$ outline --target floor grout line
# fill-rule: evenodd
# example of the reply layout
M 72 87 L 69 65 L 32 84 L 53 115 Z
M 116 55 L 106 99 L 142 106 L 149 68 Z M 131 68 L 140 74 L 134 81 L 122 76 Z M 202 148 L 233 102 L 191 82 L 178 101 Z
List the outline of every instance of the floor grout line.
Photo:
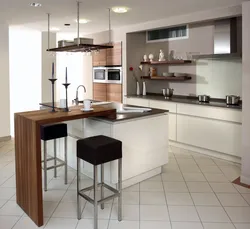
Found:
M 214 191 L 207 178 L 204 174 L 202 171 L 202 173 L 203 175 L 207 181 L 210 187 L 213 191 L 214 194 L 221 205 L 221 206 L 226 214 L 230 220 L 231 224 L 236 228 L 231 219 L 224 207 L 218 197 L 215 191 Z M 199 164 L 195 161 L 196 162 L 198 167 L 200 168 Z M 214 162 L 212 158 L 211 160 Z

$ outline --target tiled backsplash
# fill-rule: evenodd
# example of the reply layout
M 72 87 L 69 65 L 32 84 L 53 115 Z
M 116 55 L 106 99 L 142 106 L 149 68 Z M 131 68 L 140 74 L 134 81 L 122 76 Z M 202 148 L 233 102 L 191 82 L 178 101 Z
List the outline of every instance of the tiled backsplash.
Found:
M 169 87 L 174 89 L 174 94 L 183 95 L 196 95 L 205 94 L 209 95 L 214 98 L 225 98 L 226 95 L 242 95 L 242 63 L 241 59 L 228 59 L 212 60 L 204 59 L 202 60 L 197 60 L 196 65 L 186 66 L 175 66 L 176 69 L 172 69 L 171 72 L 176 70 L 180 73 L 183 68 L 186 73 L 192 74 L 192 80 L 183 82 L 176 82 L 154 81 L 147 81 L 146 83 L 148 92 L 157 93 L 161 93 L 161 89 L 164 88 Z

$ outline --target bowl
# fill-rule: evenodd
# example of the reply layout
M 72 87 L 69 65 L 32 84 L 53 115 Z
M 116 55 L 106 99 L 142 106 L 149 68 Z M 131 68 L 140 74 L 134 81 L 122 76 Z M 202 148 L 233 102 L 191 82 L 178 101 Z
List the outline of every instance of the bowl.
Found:
M 165 77 L 174 77 L 174 73 L 170 73 L 164 72 L 161 74 Z

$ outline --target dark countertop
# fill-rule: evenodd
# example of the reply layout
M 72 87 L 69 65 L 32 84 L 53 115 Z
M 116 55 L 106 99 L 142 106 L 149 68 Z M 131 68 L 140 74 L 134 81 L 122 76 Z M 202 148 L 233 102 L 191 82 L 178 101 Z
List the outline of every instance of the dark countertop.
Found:
M 93 117 L 93 119 L 106 121 L 109 122 L 113 122 L 111 123 L 117 122 L 129 120 L 133 119 L 146 117 L 156 115 L 163 114 L 169 111 L 167 110 L 157 109 L 151 108 L 152 110 L 147 112 L 139 113 L 122 113 L 116 114 L 116 117 Z M 125 106 L 134 107 L 142 107 L 140 106 L 135 106 L 123 104 L 115 103 L 109 103 L 111 104 L 99 105 L 95 105 L 91 106 L 94 108 L 95 111 L 95 107 L 99 107 L 111 109 L 116 109 L 120 110 L 123 105 Z M 41 106 L 52 108 L 52 103 L 40 103 Z M 79 107 L 79 109 L 83 108 L 83 105 L 79 105 L 77 106 L 73 106 L 74 108 Z M 58 103 L 54 105 L 58 105 Z
M 148 94 L 145 96 L 139 95 L 141 96 L 133 95 L 128 95 L 125 97 L 130 98 L 136 98 L 153 100 L 170 102 L 181 103 L 191 104 L 205 106 L 211 106 L 225 108 L 233 109 L 242 110 L 242 103 L 239 105 L 227 105 L 225 101 L 225 99 L 222 99 L 210 98 L 210 102 L 208 103 L 203 103 L 199 102 L 197 97 L 193 96 L 188 96 L 174 95 L 173 97 L 165 99 L 163 95 L 159 94 L 155 94 L 151 93 L 153 94 Z

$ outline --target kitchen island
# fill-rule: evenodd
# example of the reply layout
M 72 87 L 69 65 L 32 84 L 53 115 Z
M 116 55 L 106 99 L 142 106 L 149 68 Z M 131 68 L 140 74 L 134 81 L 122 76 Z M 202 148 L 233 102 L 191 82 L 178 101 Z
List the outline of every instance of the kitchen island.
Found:
M 123 142 L 123 185 L 126 187 L 158 174 L 161 173 L 161 166 L 168 162 L 168 128 L 162 128 L 162 122 L 168 123 L 168 114 L 166 110 L 152 109 L 150 112 L 122 113 L 111 105 L 99 105 L 95 106 L 93 111 L 84 112 L 80 111 L 81 106 L 70 107 L 71 112 L 62 112 L 50 113 L 48 109 L 37 111 L 18 113 L 15 114 L 16 171 L 17 197 L 17 203 L 38 226 L 43 226 L 43 205 L 42 186 L 40 125 L 49 123 L 64 122 L 68 123 L 68 130 L 70 137 L 68 137 L 68 165 L 76 169 L 76 143 L 77 139 L 102 134 L 116 138 Z M 115 161 L 110 163 L 105 164 L 105 182 L 115 186 L 117 182 L 117 164 Z M 82 172 L 92 178 L 92 173 L 93 167 L 85 162 L 83 161 Z M 58 158 L 63 154 L 62 145 L 59 143 Z M 51 152 L 49 147 L 48 153 Z
M 153 176 L 160 174 L 162 166 L 168 163 L 168 128 L 162 128 L 163 124 L 168 126 L 168 113 L 166 110 L 156 109 L 152 109 L 148 112 L 125 112 L 121 111 L 119 104 L 114 103 L 105 105 L 105 106 L 111 108 L 116 108 L 118 112 L 115 117 L 96 117 L 66 122 L 68 125 L 69 138 L 68 145 L 68 165 L 76 170 L 76 159 L 75 155 L 76 149 L 76 143 L 77 139 L 102 134 L 122 141 L 123 145 L 123 169 L 122 182 L 123 188 L 136 184 Z M 104 165 L 105 172 L 105 182 L 114 187 L 117 183 L 118 178 L 117 175 L 117 160 Z M 86 162 L 82 162 L 82 173 L 92 178 L 93 176 L 93 166 Z M 60 156 L 63 160 L 63 150 L 64 144 L 62 138 L 59 145 L 61 154 Z M 53 146 L 51 143 L 50 148 L 51 152 L 53 152 Z

